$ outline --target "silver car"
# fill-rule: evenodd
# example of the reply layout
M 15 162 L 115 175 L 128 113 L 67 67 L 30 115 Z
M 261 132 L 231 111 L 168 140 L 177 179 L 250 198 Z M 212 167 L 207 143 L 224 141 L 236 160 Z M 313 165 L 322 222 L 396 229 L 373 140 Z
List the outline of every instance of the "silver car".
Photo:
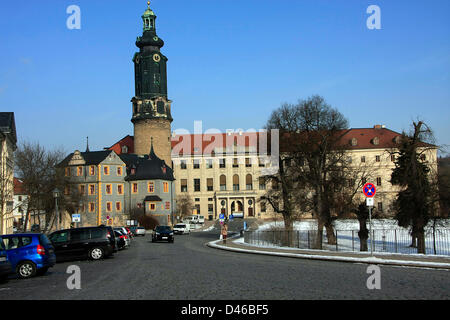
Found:
M 144 227 L 137 227 L 135 231 L 135 235 L 137 236 L 141 235 L 139 236 L 144 236 L 146 235 L 146 231 Z

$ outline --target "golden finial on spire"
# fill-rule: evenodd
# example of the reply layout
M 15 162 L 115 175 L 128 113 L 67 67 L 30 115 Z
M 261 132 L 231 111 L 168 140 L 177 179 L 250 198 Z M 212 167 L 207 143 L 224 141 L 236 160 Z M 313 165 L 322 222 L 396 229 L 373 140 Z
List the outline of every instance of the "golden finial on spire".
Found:
M 147 1 L 148 7 L 150 6 L 150 1 Z

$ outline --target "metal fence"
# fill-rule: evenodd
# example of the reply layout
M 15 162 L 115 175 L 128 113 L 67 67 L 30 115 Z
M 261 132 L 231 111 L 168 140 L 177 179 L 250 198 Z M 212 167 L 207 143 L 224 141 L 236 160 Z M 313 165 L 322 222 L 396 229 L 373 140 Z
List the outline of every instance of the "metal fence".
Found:
M 358 230 L 335 230 L 334 234 L 336 238 L 336 242 L 329 245 L 325 229 L 322 236 L 322 248 L 318 247 L 317 230 L 293 231 L 276 230 L 264 231 L 255 231 L 246 231 L 244 234 L 244 242 L 249 244 L 266 247 L 288 247 L 304 249 L 318 249 L 336 251 L 360 251 L 360 240 L 358 236 Z M 384 229 L 382 230 L 372 230 L 372 236 L 367 241 L 367 251 L 370 251 L 372 245 L 374 252 L 413 254 L 417 254 L 417 248 L 412 245 L 412 238 L 408 230 L 402 229 Z M 426 254 L 439 255 L 450 255 L 450 229 L 438 229 L 427 231 L 425 236 Z

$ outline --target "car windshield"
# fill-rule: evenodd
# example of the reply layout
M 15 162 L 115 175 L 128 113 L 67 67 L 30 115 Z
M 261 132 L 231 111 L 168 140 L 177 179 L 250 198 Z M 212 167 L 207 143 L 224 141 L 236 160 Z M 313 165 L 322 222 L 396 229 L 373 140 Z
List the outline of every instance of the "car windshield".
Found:
M 136 229 L 142 230 L 145 228 L 143 227 L 139 227 Z
M 161 232 L 170 232 L 171 230 L 170 226 L 157 226 L 156 229 L 156 231 Z
M 174 226 L 176 227 L 174 228 L 184 228 L 187 226 L 183 224 L 179 224 Z

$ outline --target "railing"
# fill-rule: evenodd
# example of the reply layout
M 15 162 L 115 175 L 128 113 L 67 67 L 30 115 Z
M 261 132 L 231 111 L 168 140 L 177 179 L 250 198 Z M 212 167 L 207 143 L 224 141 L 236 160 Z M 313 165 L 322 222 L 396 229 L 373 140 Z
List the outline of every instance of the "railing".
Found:
M 320 240 L 317 236 L 317 230 L 301 231 L 288 231 L 282 230 L 256 231 L 246 231 L 244 234 L 244 242 L 250 244 L 265 247 L 287 247 L 305 249 L 318 249 L 334 251 L 361 251 L 361 242 L 358 236 L 358 230 L 334 230 L 335 243 L 329 244 L 326 232 L 324 229 L 321 239 L 322 245 L 319 244 Z M 371 252 L 371 246 L 373 246 L 373 252 L 397 253 L 406 254 L 417 254 L 417 247 L 412 245 L 412 238 L 407 229 L 384 229 L 382 230 L 372 230 L 372 236 L 367 241 L 367 251 Z M 446 255 L 450 256 L 450 229 L 439 229 L 434 230 L 428 230 L 425 235 L 425 240 L 426 254 L 439 255 Z

